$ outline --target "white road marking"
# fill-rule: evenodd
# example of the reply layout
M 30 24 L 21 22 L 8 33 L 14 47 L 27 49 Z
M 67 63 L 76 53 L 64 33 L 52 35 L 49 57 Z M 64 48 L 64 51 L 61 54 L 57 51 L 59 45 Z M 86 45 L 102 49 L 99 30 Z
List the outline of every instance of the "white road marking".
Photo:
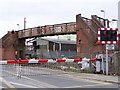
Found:
M 40 87 L 41 89 L 41 87 L 44 88 L 59 88 L 59 87 L 46 83 L 38 81 L 39 80 L 32 79 L 28 77 L 24 76 L 21 77 L 31 80 L 33 82 L 34 82 L 35 85 L 39 85 Z M 35 84 L 36 83 L 38 84 Z
M 39 88 L 34 86 L 22 84 L 21 83 L 9 82 L 12 84 L 22 86 L 32 88 Z
M 11 82 L 6 81 L 4 78 L 0 77 L 1 81 L 2 81 L 10 88 L 16 88 L 14 86 L 9 83 Z
M 38 87 L 39 88 L 58 88 L 58 87 L 47 83 L 41 82 L 37 80 L 33 79 L 30 78 L 25 76 L 21 76 L 21 78 L 26 78 L 24 79 L 32 80 L 28 82 L 30 83 L 31 82 L 31 84 Z M 6 71 L 7 73 L 12 74 L 14 74 L 8 71 Z

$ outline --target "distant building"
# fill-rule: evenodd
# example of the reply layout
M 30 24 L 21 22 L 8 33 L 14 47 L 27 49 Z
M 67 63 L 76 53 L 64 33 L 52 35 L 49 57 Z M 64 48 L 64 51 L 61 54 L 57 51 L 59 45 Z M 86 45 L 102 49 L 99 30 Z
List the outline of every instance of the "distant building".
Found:
M 76 41 L 68 40 L 52 39 L 47 39 L 49 38 L 45 39 L 39 38 L 36 40 L 37 47 L 40 49 L 42 49 L 50 51 L 68 51 L 68 50 L 72 51 L 76 51 Z
M 68 40 L 53 39 L 48 39 L 50 38 L 45 39 L 41 38 L 37 38 L 36 41 L 33 42 L 33 46 L 35 51 L 34 54 L 38 56 L 38 57 L 43 54 L 47 57 L 49 56 L 50 58 L 50 54 L 55 56 L 57 52 L 57 57 L 59 54 L 59 57 L 62 55 L 68 56 L 69 53 L 69 56 L 71 52 L 77 53 L 76 52 L 76 41 Z
M 43 39 L 46 38 L 44 39 L 49 38 L 50 40 L 50 38 L 54 39 L 52 38 L 57 39 L 67 40 L 76 41 L 76 34 L 67 34 L 65 35 L 52 36 L 42 37 Z

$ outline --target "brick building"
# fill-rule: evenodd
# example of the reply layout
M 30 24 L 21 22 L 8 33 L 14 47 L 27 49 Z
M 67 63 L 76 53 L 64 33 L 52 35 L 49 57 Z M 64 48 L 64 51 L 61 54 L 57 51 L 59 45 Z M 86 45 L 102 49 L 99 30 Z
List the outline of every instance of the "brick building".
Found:
M 78 14 L 77 16 L 76 14 L 76 29 L 77 35 L 76 33 L 77 37 L 77 52 L 79 53 L 78 56 L 83 57 L 87 57 L 92 58 L 90 57 L 95 57 L 95 56 L 97 52 L 104 54 L 105 54 L 105 46 L 103 43 L 102 45 L 98 43 L 98 39 L 97 41 L 98 35 L 98 28 L 105 28 L 105 27 L 109 28 L 109 20 L 105 19 L 102 18 L 95 15 L 93 15 L 92 14 L 91 19 L 85 18 L 80 15 L 82 14 Z M 117 45 L 115 45 L 115 50 L 120 50 L 120 39 L 119 40 L 119 44 Z M 110 52 L 109 50 L 109 53 L 113 53 L 112 49 Z M 120 35 L 118 36 L 120 37 Z
M 89 57 L 87 58 L 95 57 L 95 55 L 97 52 L 104 53 L 105 49 L 105 45 L 101 45 L 97 43 L 97 38 L 98 28 L 105 27 L 109 27 L 109 21 L 106 19 L 101 18 L 95 15 L 93 15 L 92 14 L 91 19 L 85 18 L 80 15 L 82 14 L 78 14 L 76 17 L 76 23 L 77 39 L 77 52 L 79 53 L 78 56 L 83 57 Z
M 2 46 L 2 40 L 0 38 L 0 60 L 2 60 L 4 56 L 4 48 Z
M 25 46 L 25 40 L 22 40 L 18 39 L 18 31 L 8 31 L 8 33 L 4 36 L 2 38 L 2 44 L 3 54 L 4 54 L 2 58 L 3 60 L 7 59 L 11 59 L 22 58 L 25 56 L 23 48 L 24 50 Z

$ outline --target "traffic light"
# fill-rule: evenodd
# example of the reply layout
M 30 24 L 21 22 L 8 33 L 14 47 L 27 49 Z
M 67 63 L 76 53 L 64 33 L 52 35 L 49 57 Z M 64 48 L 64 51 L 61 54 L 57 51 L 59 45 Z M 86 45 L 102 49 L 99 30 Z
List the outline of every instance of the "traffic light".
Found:
M 113 30 L 102 30 L 100 33 L 100 40 L 103 41 L 116 41 L 117 39 L 117 31 Z
M 99 28 L 98 31 L 98 40 L 100 44 L 118 44 L 118 28 L 112 29 L 114 28 Z
M 110 36 L 111 41 L 117 41 L 117 31 L 116 30 L 112 30 L 111 33 L 111 38 Z

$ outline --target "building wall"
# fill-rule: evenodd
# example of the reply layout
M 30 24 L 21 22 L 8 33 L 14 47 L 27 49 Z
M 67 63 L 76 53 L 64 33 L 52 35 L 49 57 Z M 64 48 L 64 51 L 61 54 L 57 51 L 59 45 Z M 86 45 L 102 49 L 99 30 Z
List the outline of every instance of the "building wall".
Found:
M 18 39 L 18 32 L 16 31 L 15 30 L 13 34 L 11 31 L 7 31 L 9 32 L 4 36 L 2 38 L 2 46 L 4 49 L 4 55 L 3 59 L 13 59 L 18 58 L 16 59 L 20 58 L 24 59 L 25 57 L 25 39 Z
M 56 43 L 49 41 L 49 51 L 58 51 L 59 49 L 59 45 Z
M 8 48 L 3 51 L 5 51 L 5 55 L 4 59 L 15 59 L 16 58 L 15 55 L 15 50 L 11 48 Z
M 58 43 L 55 43 L 55 51 L 59 51 L 60 50 L 59 45 Z
M 75 51 L 76 51 L 76 44 L 62 44 L 61 47 L 61 51 L 72 51 L 70 52 Z
M 47 46 L 46 50 L 49 51 L 61 51 L 59 50 L 63 51 L 66 51 L 71 50 L 72 51 L 76 51 L 76 44 L 60 44 L 62 43 L 58 44 L 60 43 L 56 43 L 53 41 L 54 42 L 47 40 L 43 40 L 45 39 L 38 38 L 37 41 L 37 45 L 39 45 L 39 50 L 41 46 L 42 48 L 43 44 L 45 46 L 46 45 Z M 60 46 L 60 45 L 61 45 L 62 46 Z M 61 47 L 61 50 L 60 48 Z M 44 49 L 44 48 L 43 47 L 43 49 Z
M 2 39 L 2 45 L 4 49 L 4 53 L 5 57 L 2 59 L 14 59 L 15 57 L 15 50 L 14 46 L 15 48 L 14 39 L 14 35 L 11 34 L 11 32 L 8 32 Z
M 0 60 L 3 60 L 4 56 L 4 48 L 0 47 Z
M 40 38 L 38 38 L 37 41 L 37 45 L 48 45 L 48 41 L 44 40 L 43 40 Z
M 90 29 L 83 20 L 80 14 L 76 16 L 76 24 L 77 38 L 77 48 L 78 56 L 81 57 L 89 57 L 87 58 L 95 57 L 95 54 L 98 52 L 102 53 L 103 49 L 104 46 L 100 45 L 96 43 L 95 38 L 92 31 Z M 94 27 L 94 23 L 92 23 L 92 27 Z M 96 25 L 95 26 L 96 28 Z

